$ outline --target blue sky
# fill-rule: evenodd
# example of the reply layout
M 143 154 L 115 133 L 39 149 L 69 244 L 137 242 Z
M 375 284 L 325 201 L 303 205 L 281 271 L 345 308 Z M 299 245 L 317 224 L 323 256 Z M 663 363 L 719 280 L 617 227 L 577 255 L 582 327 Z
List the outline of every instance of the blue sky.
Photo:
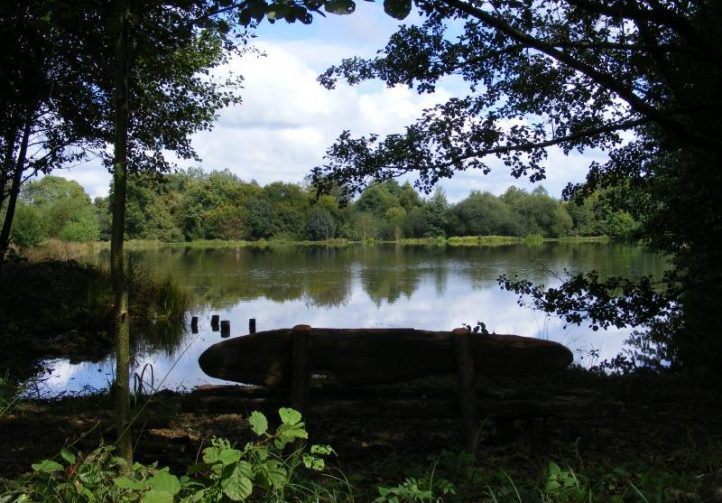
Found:
M 271 25 L 265 21 L 258 29 L 255 45 L 265 53 L 265 58 L 251 55 L 232 61 L 228 69 L 244 75 L 243 105 L 222 110 L 213 131 L 195 135 L 193 144 L 203 160 L 199 166 L 206 171 L 229 169 L 244 179 L 266 184 L 274 181 L 301 182 L 313 167 L 322 163 L 324 152 L 342 130 L 349 129 L 357 136 L 373 133 L 387 134 L 401 131 L 417 117 L 423 109 L 465 92 L 457 80 L 444 81 L 433 95 L 420 95 L 404 87 L 389 89 L 376 81 L 357 87 L 342 85 L 329 92 L 316 82 L 317 75 L 346 57 L 373 55 L 396 29 L 399 23 L 384 14 L 380 3 L 359 2 L 354 15 L 317 17 L 312 25 L 277 23 Z M 492 173 L 466 172 L 441 183 L 451 202 L 463 199 L 472 189 L 500 194 L 511 185 L 532 188 L 526 180 L 512 178 L 503 164 L 492 162 Z M 547 179 L 542 184 L 553 196 L 558 196 L 568 181 L 582 181 L 590 161 L 605 159 L 598 151 L 566 156 L 552 149 L 547 162 Z M 108 195 L 110 176 L 102 167 L 90 163 L 56 174 L 78 180 L 92 197 Z M 194 166 L 198 163 L 180 162 L 181 167 Z

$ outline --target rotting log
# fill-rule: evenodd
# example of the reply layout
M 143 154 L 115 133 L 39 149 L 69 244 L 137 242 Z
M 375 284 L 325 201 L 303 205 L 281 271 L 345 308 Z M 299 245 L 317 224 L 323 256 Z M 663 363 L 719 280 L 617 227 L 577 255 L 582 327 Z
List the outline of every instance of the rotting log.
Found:
M 348 385 L 390 384 L 437 374 L 453 374 L 458 367 L 451 332 L 426 331 L 411 329 L 352 329 L 310 328 L 308 332 L 309 342 L 308 367 L 311 372 L 328 376 Z M 292 329 L 277 329 L 234 338 L 212 345 L 198 359 L 203 371 L 210 376 L 236 382 L 274 387 L 288 387 L 292 381 Z M 572 352 L 563 345 L 554 342 L 512 335 L 469 333 L 468 337 L 477 375 L 500 376 L 523 376 L 549 373 L 566 368 L 572 361 Z

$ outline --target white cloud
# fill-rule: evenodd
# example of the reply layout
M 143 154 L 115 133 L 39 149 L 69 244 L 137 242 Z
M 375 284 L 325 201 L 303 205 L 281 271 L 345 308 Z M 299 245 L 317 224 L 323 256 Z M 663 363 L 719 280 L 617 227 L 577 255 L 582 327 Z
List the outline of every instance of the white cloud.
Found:
M 301 182 L 311 169 L 323 162 L 323 154 L 343 129 L 350 129 L 354 136 L 400 132 L 417 118 L 423 109 L 446 100 L 462 88 L 456 80 L 444 81 L 433 95 L 420 95 L 405 87 L 387 88 L 377 81 L 356 87 L 341 84 L 329 92 L 315 81 L 319 73 L 347 56 L 372 56 L 384 43 L 398 25 L 377 6 L 360 2 L 355 15 L 318 18 L 309 26 L 278 24 L 260 27 L 256 45 L 267 57 L 248 56 L 232 60 L 228 69 L 244 76 L 243 105 L 222 110 L 213 130 L 195 135 L 193 143 L 202 159 L 201 167 L 206 171 L 229 169 L 245 180 L 255 179 L 263 185 L 274 181 Z M 491 158 L 492 171 L 488 176 L 478 172 L 463 172 L 441 183 L 452 202 L 462 199 L 473 189 L 500 194 L 511 185 L 530 188 L 527 179 L 513 179 L 501 162 Z M 567 182 L 582 180 L 589 162 L 602 154 L 577 154 L 567 157 L 552 148 L 547 163 L 547 179 L 542 183 L 552 195 L 559 196 Z M 92 196 L 108 194 L 110 175 L 98 164 L 91 164 L 67 172 L 68 177 L 79 181 Z M 182 167 L 196 165 L 188 161 L 178 161 Z
M 417 117 L 423 109 L 450 98 L 451 94 L 442 88 L 434 95 L 419 95 L 404 87 L 389 88 L 374 86 L 361 89 L 342 85 L 331 91 L 325 89 L 316 82 L 317 73 L 299 56 L 282 42 L 266 42 L 258 44 L 267 56 L 262 58 L 248 57 L 232 61 L 231 70 L 245 75 L 244 105 L 223 110 L 215 130 L 197 135 L 192 141 L 203 159 L 202 167 L 206 170 L 229 169 L 245 180 L 255 179 L 263 184 L 275 181 L 300 182 L 313 167 L 321 163 L 325 151 L 343 129 L 351 129 L 354 134 L 366 134 L 373 132 L 384 134 L 400 131 Z M 313 53 L 321 52 L 324 47 L 318 46 Z

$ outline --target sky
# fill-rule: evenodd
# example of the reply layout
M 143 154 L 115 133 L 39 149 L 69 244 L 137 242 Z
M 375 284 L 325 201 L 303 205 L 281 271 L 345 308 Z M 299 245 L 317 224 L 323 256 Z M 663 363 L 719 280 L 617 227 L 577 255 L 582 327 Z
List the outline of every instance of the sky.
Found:
M 232 60 L 226 70 L 244 75 L 243 104 L 222 110 L 212 131 L 195 135 L 191 140 L 203 162 L 178 161 L 180 167 L 200 166 L 204 171 L 229 169 L 245 181 L 255 180 L 262 185 L 276 181 L 300 183 L 313 167 L 322 164 L 325 151 L 343 130 L 350 129 L 353 136 L 399 132 L 420 115 L 423 109 L 465 92 L 459 81 L 444 80 L 433 95 L 418 95 L 414 90 L 403 87 L 387 88 L 380 82 L 368 82 L 356 87 L 340 84 L 333 90 L 326 90 L 316 80 L 318 75 L 344 58 L 356 56 L 369 57 L 382 48 L 399 23 L 384 14 L 381 3 L 358 2 L 354 15 L 316 17 L 311 25 L 263 22 L 257 30 L 254 44 L 265 56 L 248 55 Z M 450 201 L 455 202 L 465 198 L 471 190 L 487 191 L 499 195 L 512 185 L 529 189 L 535 187 L 524 179 L 514 179 L 500 162 L 493 161 L 491 174 L 467 171 L 441 183 Z M 559 197 L 567 182 L 582 181 L 592 160 L 604 160 L 603 153 L 593 151 L 567 156 L 552 148 L 546 164 L 548 178 L 541 183 L 552 196 Z M 96 160 L 56 174 L 78 181 L 92 197 L 108 195 L 110 174 Z

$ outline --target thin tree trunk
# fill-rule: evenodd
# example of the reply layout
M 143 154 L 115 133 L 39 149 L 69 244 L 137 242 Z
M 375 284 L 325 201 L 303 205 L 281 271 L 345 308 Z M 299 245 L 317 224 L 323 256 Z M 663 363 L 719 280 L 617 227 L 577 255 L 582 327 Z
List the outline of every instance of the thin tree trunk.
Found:
M 25 167 L 27 151 L 34 113 L 34 109 L 28 109 L 27 115 L 17 159 L 14 164 L 14 171 L 12 177 L 9 197 L 2 228 L 0 232 L 0 265 L 4 260 L 5 256 L 9 247 L 11 229 L 23 174 Z
M 117 444 L 120 456 L 131 465 L 133 454 L 132 450 L 129 382 L 130 342 L 128 294 L 124 266 L 124 239 L 127 172 L 128 120 L 128 26 L 129 4 L 128 0 L 118 0 L 117 29 L 115 45 L 115 133 L 113 181 L 113 202 L 111 236 L 111 276 L 114 304 L 114 325 L 116 348 L 116 377 L 114 385 L 116 414 Z
M 14 162 L 14 153 L 15 145 L 16 129 L 9 127 L 5 137 L 5 141 L 6 149 L 3 158 L 2 174 L 0 172 L 0 210 L 2 209 L 6 194 L 6 187 Z

